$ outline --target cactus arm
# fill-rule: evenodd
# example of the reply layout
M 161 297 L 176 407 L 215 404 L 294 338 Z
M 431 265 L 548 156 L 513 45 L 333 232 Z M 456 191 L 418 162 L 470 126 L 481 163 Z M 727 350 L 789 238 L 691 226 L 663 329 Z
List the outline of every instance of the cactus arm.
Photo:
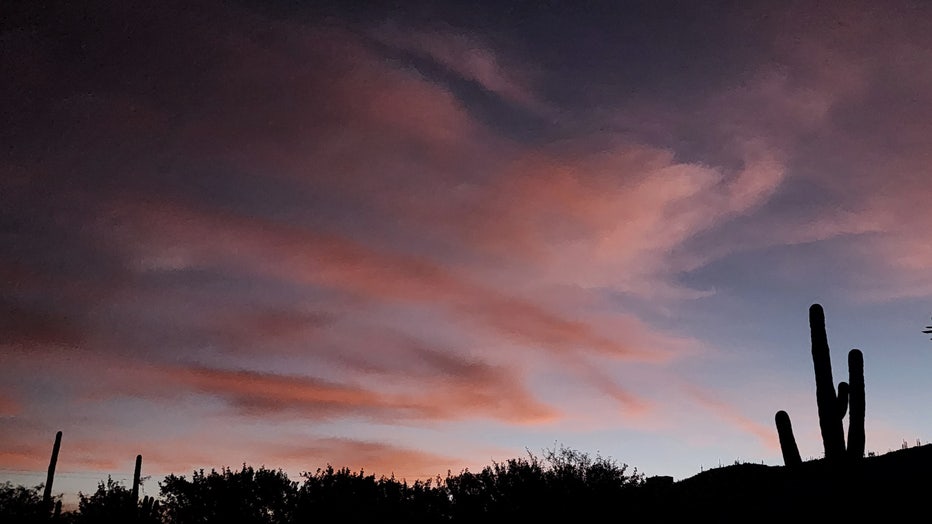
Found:
M 781 410 L 776 413 L 775 419 L 780 445 L 784 460 L 784 464 L 790 467 L 801 464 L 801 458 L 793 432 L 790 417 L 786 412 Z
M 857 349 L 852 349 L 848 355 L 849 380 L 850 386 L 848 448 L 849 456 L 856 459 L 864 457 L 865 443 L 865 384 L 864 380 L 863 353 Z
M 839 419 L 843 419 L 848 409 L 849 401 L 849 384 L 843 381 L 838 384 L 837 394 L 838 392 L 837 407 L 838 415 Z

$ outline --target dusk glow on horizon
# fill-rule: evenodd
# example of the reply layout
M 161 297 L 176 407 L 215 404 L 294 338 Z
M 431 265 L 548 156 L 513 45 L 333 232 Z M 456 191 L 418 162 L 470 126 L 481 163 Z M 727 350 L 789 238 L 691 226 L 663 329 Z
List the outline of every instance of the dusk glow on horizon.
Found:
M 0 19 L 0 307 L 0 480 L 31 486 L 43 483 L 55 432 L 63 431 L 55 493 L 91 492 L 108 475 L 128 479 L 137 453 L 144 455 L 145 494 L 156 495 L 163 475 L 246 464 L 300 473 L 331 465 L 409 479 L 433 477 L 561 446 L 609 456 L 648 475 L 687 476 L 734 461 L 782 464 L 773 414 L 789 411 L 803 458 L 822 454 L 809 343 L 808 307 L 823 304 L 836 376 L 844 377 L 848 349 L 864 351 L 867 451 L 882 452 L 932 440 L 932 343 L 923 332 L 932 312 L 932 4 L 920 2 L 606 2 L 583 8 L 573 2 L 269 2 L 222 2 L 91 2 L 7 7 Z

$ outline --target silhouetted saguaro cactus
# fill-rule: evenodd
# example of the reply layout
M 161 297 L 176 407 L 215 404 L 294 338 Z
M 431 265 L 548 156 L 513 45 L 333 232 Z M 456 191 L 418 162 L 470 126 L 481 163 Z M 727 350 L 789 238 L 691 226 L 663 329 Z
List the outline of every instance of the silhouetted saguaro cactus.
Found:
M 132 492 L 132 502 L 135 506 L 138 502 L 138 497 L 140 481 L 141 470 L 142 460 L 142 454 L 136 456 Z
M 824 312 L 820 304 L 814 304 L 810 307 L 809 314 L 812 348 L 811 350 L 815 375 L 818 413 L 826 460 L 839 460 L 845 456 L 845 440 L 842 418 L 839 414 L 839 398 L 836 392 L 832 376 L 831 360 L 825 327 Z
M 44 490 L 43 499 L 45 506 L 51 510 L 51 496 L 55 470 L 57 463 L 60 447 L 62 435 L 62 431 L 58 431 L 56 435 L 49 466 L 48 468 L 47 479 Z
M 784 461 L 785 466 L 794 466 L 802 463 L 801 458 L 793 432 L 790 417 L 786 412 L 781 410 L 776 413 L 775 420 Z
M 138 515 L 138 522 L 143 523 L 158 521 L 159 505 L 158 501 L 153 497 L 145 496 L 139 508 Z
M 863 353 L 857 349 L 852 349 L 848 355 L 848 360 L 850 391 L 849 426 L 848 435 L 848 456 L 855 459 L 863 458 L 865 449 L 865 390 L 863 360 Z
M 824 312 L 820 304 L 813 304 L 810 308 L 809 313 L 812 348 L 812 356 L 816 381 L 816 394 L 820 425 L 826 460 L 831 461 L 842 460 L 845 456 L 855 459 L 863 457 L 865 446 L 864 418 L 865 414 L 865 391 L 863 367 L 863 356 L 860 350 L 852 349 L 848 354 L 849 382 L 839 382 L 837 392 L 833 384 L 830 355 L 825 328 Z M 775 417 L 785 464 L 790 465 L 798 462 L 798 453 L 788 414 L 780 410 Z M 849 416 L 849 428 L 847 450 L 845 440 L 843 421 L 846 411 Z

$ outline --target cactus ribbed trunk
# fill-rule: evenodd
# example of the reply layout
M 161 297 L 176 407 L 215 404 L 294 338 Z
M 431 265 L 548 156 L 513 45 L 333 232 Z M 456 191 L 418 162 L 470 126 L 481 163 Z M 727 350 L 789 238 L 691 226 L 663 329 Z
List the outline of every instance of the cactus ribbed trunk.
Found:
M 863 359 L 862 351 L 853 348 L 848 355 L 849 382 L 850 386 L 848 443 L 848 456 L 856 459 L 864 457 L 865 445 L 865 389 Z
M 816 383 L 816 393 L 819 419 L 826 460 L 833 461 L 842 459 L 845 455 L 845 438 L 842 418 L 838 412 L 839 405 L 832 376 L 831 361 L 825 326 L 824 312 L 820 304 L 813 304 L 809 310 L 812 348 L 812 354 Z
M 48 469 L 46 482 L 44 490 L 43 499 L 44 504 L 51 509 L 51 501 L 53 480 L 58 458 L 62 436 L 62 432 L 58 430 L 56 436 Z
M 790 467 L 798 465 L 802 463 L 801 458 L 793 432 L 790 417 L 786 412 L 781 410 L 776 413 L 775 417 L 775 421 L 782 453 L 785 465 Z
M 132 499 L 134 506 L 138 503 L 138 497 L 140 481 L 141 470 L 142 460 L 142 454 L 136 456 L 132 492 Z

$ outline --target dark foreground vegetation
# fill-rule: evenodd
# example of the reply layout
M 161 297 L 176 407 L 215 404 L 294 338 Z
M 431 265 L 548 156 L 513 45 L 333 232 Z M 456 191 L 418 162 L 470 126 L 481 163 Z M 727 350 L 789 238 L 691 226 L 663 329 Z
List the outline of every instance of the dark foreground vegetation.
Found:
M 476 473 L 468 471 L 411 483 L 391 477 L 382 477 L 330 467 L 303 474 L 301 482 L 292 480 L 281 470 L 248 467 L 195 472 L 190 477 L 170 475 L 159 483 L 160 493 L 158 504 L 134 500 L 130 489 L 112 481 L 102 482 L 94 494 L 80 494 L 78 511 L 55 514 L 54 504 L 44 503 L 39 488 L 30 489 L 8 485 L 0 487 L 0 521 L 8 524 L 45 521 L 84 523 L 236 523 L 379 522 L 479 522 L 493 518 L 521 521 L 534 520 L 593 518 L 631 505 L 644 483 L 643 476 L 609 459 L 562 448 L 546 452 L 543 458 L 533 456 L 493 464 Z
M 78 510 L 53 516 L 54 509 L 42 503 L 41 489 L 0 485 L 0 522 L 7 524 L 50 522 L 71 523 L 201 523 L 430 522 L 686 522 L 705 515 L 715 522 L 745 522 L 810 521 L 817 517 L 836 521 L 843 518 L 856 522 L 875 514 L 889 519 L 914 513 L 926 519 L 932 484 L 932 444 L 893 452 L 839 467 L 821 460 L 805 462 L 799 467 L 740 464 L 707 471 L 675 483 L 668 477 L 646 478 L 612 461 L 565 449 L 548 453 L 545 458 L 515 459 L 493 464 L 476 473 L 466 471 L 425 482 L 408 482 L 330 467 L 302 475 L 301 481 L 291 480 L 283 471 L 249 467 L 195 472 L 191 477 L 170 475 L 160 482 L 159 505 L 133 500 L 131 489 L 107 479 L 93 494 L 81 494 Z

